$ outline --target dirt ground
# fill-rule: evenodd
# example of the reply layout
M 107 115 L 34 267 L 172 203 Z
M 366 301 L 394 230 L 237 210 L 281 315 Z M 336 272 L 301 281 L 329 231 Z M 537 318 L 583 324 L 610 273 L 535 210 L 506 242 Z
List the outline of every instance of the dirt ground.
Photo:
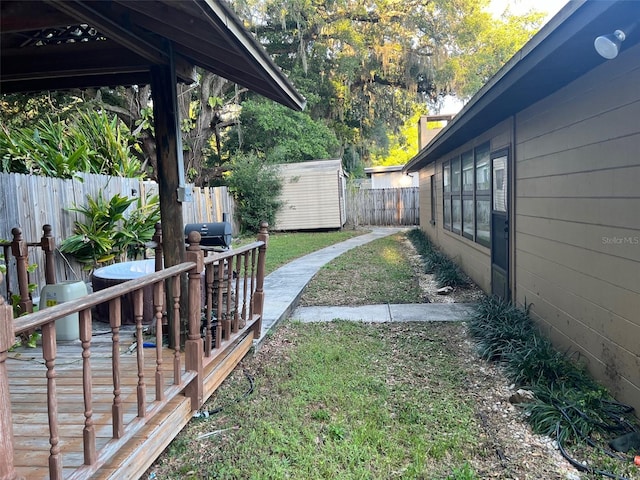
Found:
M 580 478 L 579 472 L 562 457 L 551 439 L 534 434 L 524 419 L 519 408 L 510 403 L 509 398 L 515 393 L 515 389 L 497 367 L 479 358 L 475 352 L 474 345 L 462 329 L 460 338 L 451 338 L 451 348 L 457 348 L 460 354 L 460 361 L 466 365 L 469 380 L 467 394 L 473 398 L 477 406 L 476 415 L 483 430 L 479 452 L 477 456 L 468 460 L 480 479 L 511 479 L 515 480 L 560 479 L 571 480 Z M 457 289 L 447 295 L 439 295 L 435 292 L 438 288 L 432 276 L 425 273 L 420 255 L 416 253 L 411 242 L 407 240 L 407 252 L 414 252 L 408 255 L 423 292 L 425 301 L 459 303 L 476 301 L 483 295 L 482 291 L 475 285 L 465 289 Z

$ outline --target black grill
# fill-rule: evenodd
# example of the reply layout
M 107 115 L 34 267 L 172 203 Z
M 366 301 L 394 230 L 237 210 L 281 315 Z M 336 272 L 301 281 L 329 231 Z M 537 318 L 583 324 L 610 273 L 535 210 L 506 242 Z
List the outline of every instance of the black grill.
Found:
M 227 249 L 230 247 L 232 240 L 232 229 L 231 224 L 227 221 L 222 222 L 204 223 L 199 223 L 187 224 L 184 229 L 185 237 L 187 237 L 190 232 L 197 231 L 201 236 L 201 240 L 200 245 L 204 247 L 217 247 L 223 249 Z

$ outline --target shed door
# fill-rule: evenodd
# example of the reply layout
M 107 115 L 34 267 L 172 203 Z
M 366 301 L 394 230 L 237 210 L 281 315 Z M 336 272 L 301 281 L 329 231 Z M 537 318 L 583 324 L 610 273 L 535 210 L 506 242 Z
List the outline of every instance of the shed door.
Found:
M 508 151 L 502 151 L 492 155 L 492 203 L 491 226 L 491 273 L 492 279 L 491 283 L 492 293 L 497 296 L 506 300 L 510 300 L 509 283 L 509 233 L 508 176 Z

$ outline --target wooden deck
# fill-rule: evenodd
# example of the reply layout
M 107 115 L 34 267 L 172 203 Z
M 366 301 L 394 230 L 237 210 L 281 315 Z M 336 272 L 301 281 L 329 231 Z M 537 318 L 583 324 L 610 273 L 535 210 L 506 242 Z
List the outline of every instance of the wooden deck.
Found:
M 64 478 L 127 479 L 138 479 L 192 417 L 191 400 L 181 393 L 167 402 L 157 402 L 156 397 L 156 348 L 144 348 L 146 417 L 154 417 L 145 423 L 138 416 L 138 376 L 136 351 L 127 349 L 134 339 L 123 332 L 121 336 L 120 367 L 121 397 L 124 408 L 125 437 L 114 441 L 112 414 L 114 399 L 112 348 L 111 335 L 93 336 L 91 345 L 92 405 L 98 460 L 94 466 L 84 466 L 83 430 L 85 426 L 83 390 L 83 360 L 80 342 L 59 344 L 55 370 L 57 374 L 58 429 Z M 6 363 L 8 369 L 14 434 L 15 464 L 17 474 L 29 480 L 48 479 L 50 446 L 49 436 L 46 369 L 41 348 L 32 349 L 22 348 L 9 354 Z M 252 344 L 254 319 L 212 353 L 212 357 L 205 357 L 203 369 L 204 387 L 204 399 L 208 398 L 250 349 Z M 164 348 L 162 354 L 163 383 L 166 391 L 174 383 L 173 374 L 174 351 Z M 183 391 L 190 378 L 190 371 L 182 374 L 184 384 L 178 388 Z
M 119 480 L 139 478 L 246 354 L 260 331 L 264 301 L 264 266 L 268 235 L 267 226 L 263 223 L 257 241 L 239 248 L 205 256 L 199 244 L 200 234 L 190 231 L 185 263 L 164 268 L 157 263 L 155 272 L 14 319 L 13 309 L 0 295 L 0 480 L 32 479 L 73 480 L 94 478 Z M 56 323 L 69 315 L 78 315 L 78 342 L 57 342 Z M 42 347 L 34 349 L 12 349 L 16 336 L 40 330 Z M 21 239 L 16 252 L 20 254 L 20 277 L 26 278 L 26 243 Z M 102 307 L 109 322 L 98 334 L 93 315 Z M 165 338 L 181 339 L 182 348 L 177 351 L 162 346 Z M 150 338 L 144 336 L 145 322 L 155 325 L 155 335 Z M 152 317 L 145 315 L 145 300 L 153 304 Z M 158 233 L 156 258 L 161 258 L 161 237 Z M 30 299 L 25 297 L 24 306 L 28 308 Z

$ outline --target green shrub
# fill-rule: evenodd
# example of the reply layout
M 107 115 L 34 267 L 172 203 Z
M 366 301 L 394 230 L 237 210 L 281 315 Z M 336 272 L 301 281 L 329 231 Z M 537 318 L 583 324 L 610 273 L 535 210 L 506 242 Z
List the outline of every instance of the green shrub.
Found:
M 276 165 L 265 163 L 254 154 L 238 155 L 232 159 L 230 172 L 227 178 L 228 187 L 235 200 L 235 209 L 237 220 L 240 226 L 241 233 L 258 232 L 261 221 L 266 221 L 271 225 L 275 224 L 276 215 L 282 203 L 279 199 L 279 195 L 282 189 L 282 185 Z
M 480 356 L 485 359 L 493 361 L 502 361 L 510 353 L 524 347 L 530 340 L 535 333 L 536 328 L 524 311 L 515 307 L 511 304 L 502 301 L 496 297 L 485 297 L 476 305 L 476 311 L 468 325 L 470 333 L 476 340 Z
M 501 362 L 507 376 L 515 385 L 527 388 L 535 397 L 522 405 L 527 419 L 535 432 L 555 438 L 560 445 L 576 445 L 585 441 L 589 446 L 603 449 L 595 440 L 606 444 L 606 439 L 624 434 L 632 428 L 631 407 L 614 402 L 605 389 L 596 383 L 581 365 L 576 364 L 567 354 L 556 350 L 549 339 L 543 335 L 529 317 L 528 311 L 494 297 L 488 297 L 478 303 L 475 314 L 468 324 L 469 332 L 476 340 L 480 355 L 486 359 Z M 584 470 L 590 473 L 601 473 L 598 469 L 585 465 Z
M 456 264 L 445 256 L 443 261 L 442 258 L 435 268 L 435 272 L 434 277 L 437 283 L 438 287 L 450 286 L 453 287 L 467 287 L 470 283 L 468 278 Z
M 433 249 L 431 242 L 422 230 L 416 228 L 408 232 L 407 236 L 412 243 L 416 249 L 417 253 L 424 257 L 431 253 Z

